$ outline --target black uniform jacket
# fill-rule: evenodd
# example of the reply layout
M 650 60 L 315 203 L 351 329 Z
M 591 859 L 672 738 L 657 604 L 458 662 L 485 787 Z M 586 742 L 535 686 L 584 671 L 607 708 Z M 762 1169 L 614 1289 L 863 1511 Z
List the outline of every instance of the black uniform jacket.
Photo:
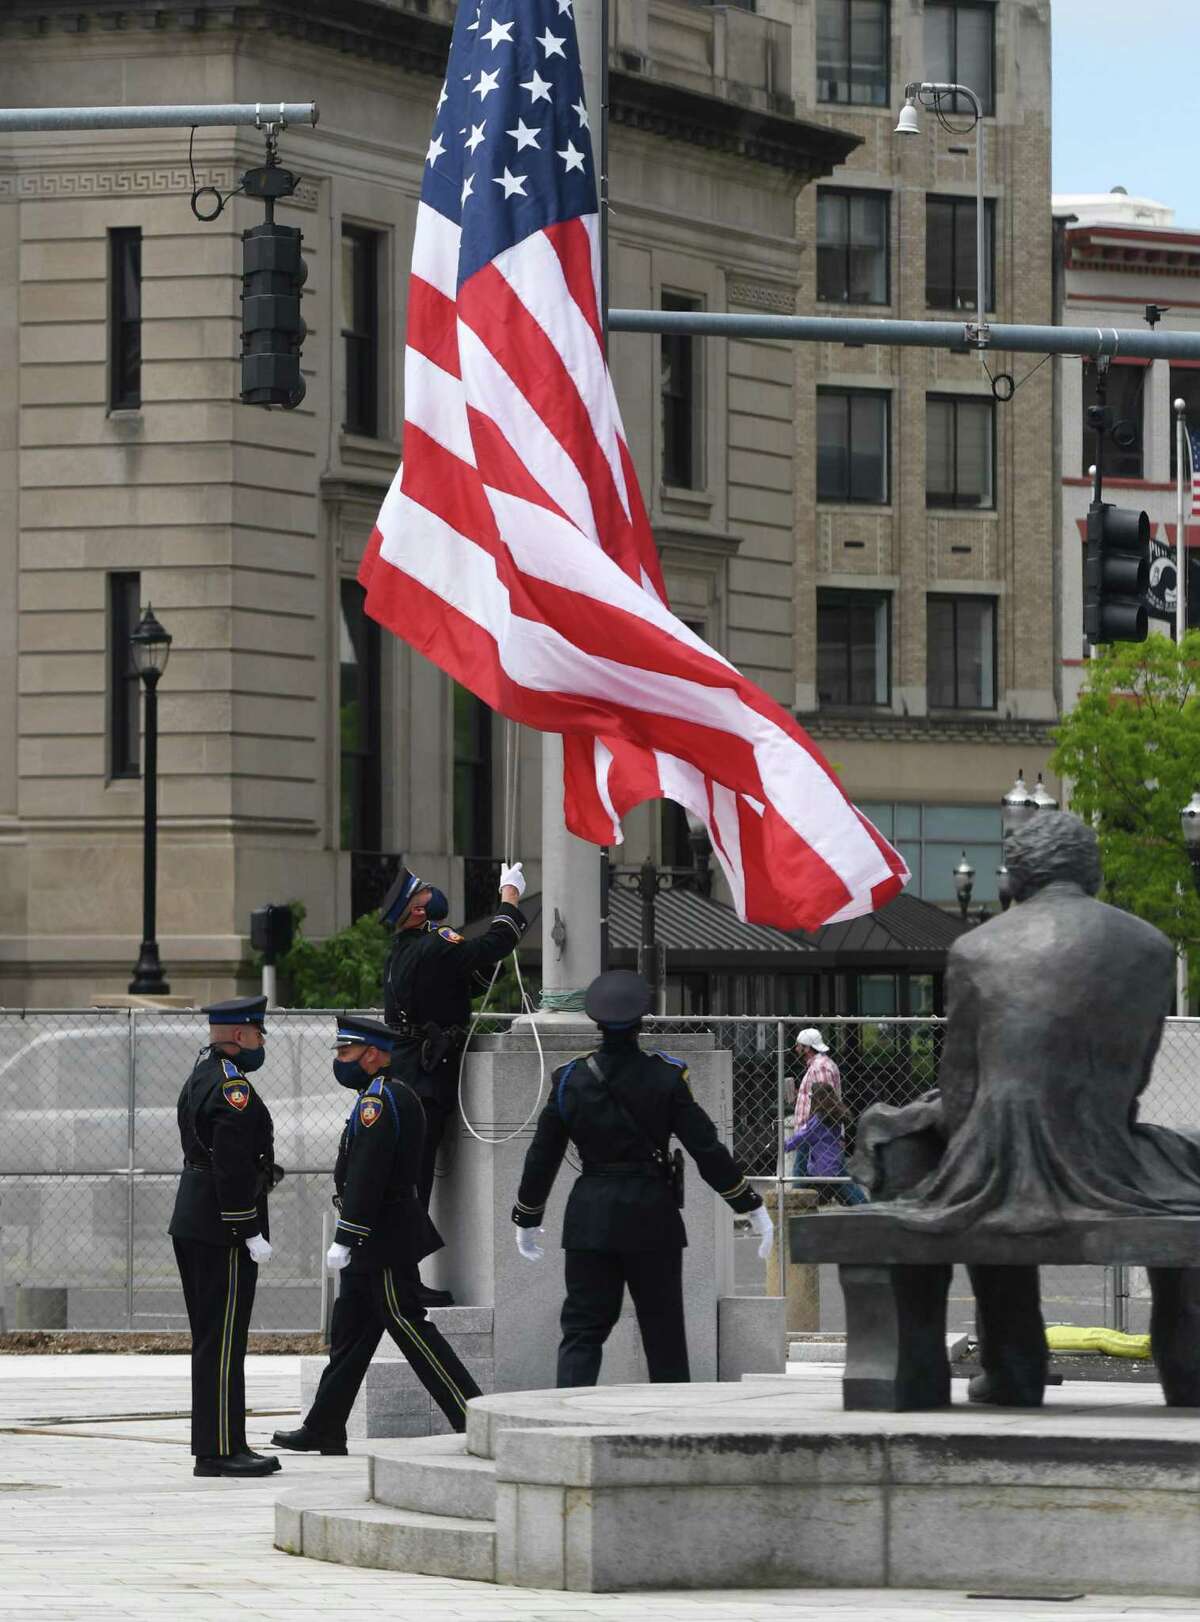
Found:
M 273 1131 L 269 1109 L 235 1062 L 210 1049 L 200 1058 L 179 1097 L 177 1114 L 185 1163 L 168 1232 L 173 1236 L 227 1246 L 235 1245 L 255 1234 L 269 1237 L 267 1194 L 271 1179 Z
M 423 1110 L 410 1088 L 394 1078 L 377 1076 L 359 1096 L 342 1133 L 334 1174 L 340 1215 L 334 1241 L 351 1247 L 350 1269 L 359 1272 L 412 1265 L 443 1246 L 441 1238 L 418 1198 L 416 1189 L 425 1129 Z
M 644 1252 L 686 1246 L 686 1230 L 666 1177 L 652 1160 L 652 1146 L 665 1151 L 673 1135 L 691 1155 L 702 1178 L 740 1214 L 762 1203 L 718 1136 L 714 1122 L 692 1096 L 684 1061 L 659 1053 L 642 1053 L 632 1041 L 602 1048 L 595 1056 L 606 1076 L 606 1084 L 595 1078 L 583 1055 L 554 1071 L 551 1097 L 542 1112 L 526 1157 L 513 1219 L 519 1226 L 538 1226 L 569 1140 L 575 1144 L 583 1166 L 567 1202 L 562 1241 L 564 1249 Z M 619 1098 L 631 1120 L 627 1120 L 613 1096 Z
M 459 1057 L 471 1018 L 471 998 L 487 985 L 492 968 L 519 945 L 528 922 L 516 906 L 501 902 L 486 932 L 467 940 L 451 929 L 426 923 L 422 928 L 396 932 L 384 973 L 385 1021 L 399 1032 L 412 1031 L 411 1037 L 402 1037 L 393 1053 L 392 1072 L 409 1083 L 419 1096 L 430 1098 L 448 1108 L 453 1102 L 458 1078 Z M 424 1028 L 430 1022 L 451 1035 L 438 1056 L 430 1050 Z M 428 1062 L 434 1058 L 432 1070 L 422 1066 L 422 1048 Z

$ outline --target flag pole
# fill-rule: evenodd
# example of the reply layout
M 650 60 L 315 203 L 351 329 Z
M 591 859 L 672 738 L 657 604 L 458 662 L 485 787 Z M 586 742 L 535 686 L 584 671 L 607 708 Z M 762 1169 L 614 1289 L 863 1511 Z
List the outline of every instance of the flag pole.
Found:
M 601 969 L 601 857 L 596 847 L 569 834 L 564 819 L 563 741 L 559 734 L 542 733 L 542 1013 L 582 1010 L 583 991 Z M 607 124 L 606 85 L 608 0 L 575 0 L 574 9 L 584 86 L 598 179 L 602 314 L 607 331 Z
M 1176 545 L 1176 645 L 1181 647 L 1187 628 L 1186 590 L 1187 582 L 1185 484 L 1185 454 L 1190 468 L 1190 441 L 1186 429 L 1186 401 L 1179 397 L 1173 402 L 1176 415 L 1177 510 Z M 1177 953 L 1176 1013 L 1185 1017 L 1188 1010 L 1188 964 L 1186 951 L 1181 948 Z

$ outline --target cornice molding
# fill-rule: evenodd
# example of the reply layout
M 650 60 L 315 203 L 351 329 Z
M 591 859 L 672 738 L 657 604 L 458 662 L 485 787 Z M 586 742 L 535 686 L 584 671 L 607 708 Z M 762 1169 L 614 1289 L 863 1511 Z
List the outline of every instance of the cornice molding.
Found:
M 906 717 L 882 714 L 875 716 L 843 716 L 815 713 L 798 713 L 796 717 L 813 739 L 906 744 L 922 743 L 949 744 L 979 743 L 1001 745 L 1024 745 L 1047 748 L 1053 744 L 1057 721 L 1011 718 L 961 717 Z
M 135 198 L 177 194 L 190 195 L 194 186 L 214 187 L 226 194 L 237 184 L 231 168 L 197 166 L 194 183 L 187 164 L 114 163 L 82 167 L 73 163 L 42 164 L 39 168 L 16 171 L 7 166 L 0 166 L 0 201 L 79 200 L 94 198 Z M 303 179 L 284 206 L 314 213 L 320 198 L 319 184 Z

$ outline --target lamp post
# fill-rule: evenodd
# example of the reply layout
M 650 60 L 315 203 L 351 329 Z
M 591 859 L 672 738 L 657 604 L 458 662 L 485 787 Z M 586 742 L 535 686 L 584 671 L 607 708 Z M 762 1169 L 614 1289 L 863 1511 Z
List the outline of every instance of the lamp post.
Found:
M 160 959 L 156 937 L 157 793 L 157 684 L 167 664 L 172 639 L 148 605 L 130 638 L 131 661 L 145 688 L 143 868 L 143 939 L 129 990 L 131 994 L 162 995 L 170 992 Z
M 1002 911 L 1007 911 L 1012 899 L 1010 877 L 1007 869 L 1005 852 L 1008 838 L 1019 828 L 1024 826 L 1042 810 L 1058 810 L 1058 802 L 1044 786 L 1042 773 L 1038 773 L 1036 785 L 1031 791 L 1023 778 L 1023 769 L 1019 769 L 1014 785 L 1001 797 L 1002 826 L 1002 862 L 996 873 L 998 897 Z
M 971 340 L 980 349 L 985 348 L 990 340 L 987 317 L 985 262 L 985 218 L 984 211 L 985 133 L 982 103 L 976 92 L 966 85 L 925 82 L 909 82 L 905 88 L 905 104 L 899 114 L 894 134 L 920 135 L 920 124 L 917 112 L 918 105 L 931 109 L 944 124 L 944 116 L 941 104 L 943 98 L 959 94 L 968 98 L 974 110 L 974 128 L 977 133 L 976 158 L 976 312 L 977 318 Z
M 954 885 L 964 925 L 969 921 L 968 915 L 975 876 L 975 870 L 968 861 L 964 849 L 960 862 L 953 871 Z

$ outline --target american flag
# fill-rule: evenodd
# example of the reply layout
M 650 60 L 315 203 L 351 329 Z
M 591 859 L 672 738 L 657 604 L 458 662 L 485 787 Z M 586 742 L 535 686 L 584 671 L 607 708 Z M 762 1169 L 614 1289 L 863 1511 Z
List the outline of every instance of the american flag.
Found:
M 1191 473 L 1191 517 L 1200 516 L 1200 430 L 1193 429 L 1189 426 L 1187 431 Z
M 413 251 L 405 367 L 404 460 L 380 512 L 360 573 L 370 613 L 496 710 L 526 725 L 564 735 L 566 821 L 573 833 L 601 845 L 621 842 L 620 817 L 644 800 L 668 796 L 704 820 L 741 916 L 787 928 L 805 928 L 869 912 L 899 892 L 908 875 L 903 860 L 848 800 L 821 754 L 791 717 L 670 612 L 657 554 L 608 372 L 600 310 L 597 185 L 571 0 L 465 0 L 459 9 L 425 163 Z

